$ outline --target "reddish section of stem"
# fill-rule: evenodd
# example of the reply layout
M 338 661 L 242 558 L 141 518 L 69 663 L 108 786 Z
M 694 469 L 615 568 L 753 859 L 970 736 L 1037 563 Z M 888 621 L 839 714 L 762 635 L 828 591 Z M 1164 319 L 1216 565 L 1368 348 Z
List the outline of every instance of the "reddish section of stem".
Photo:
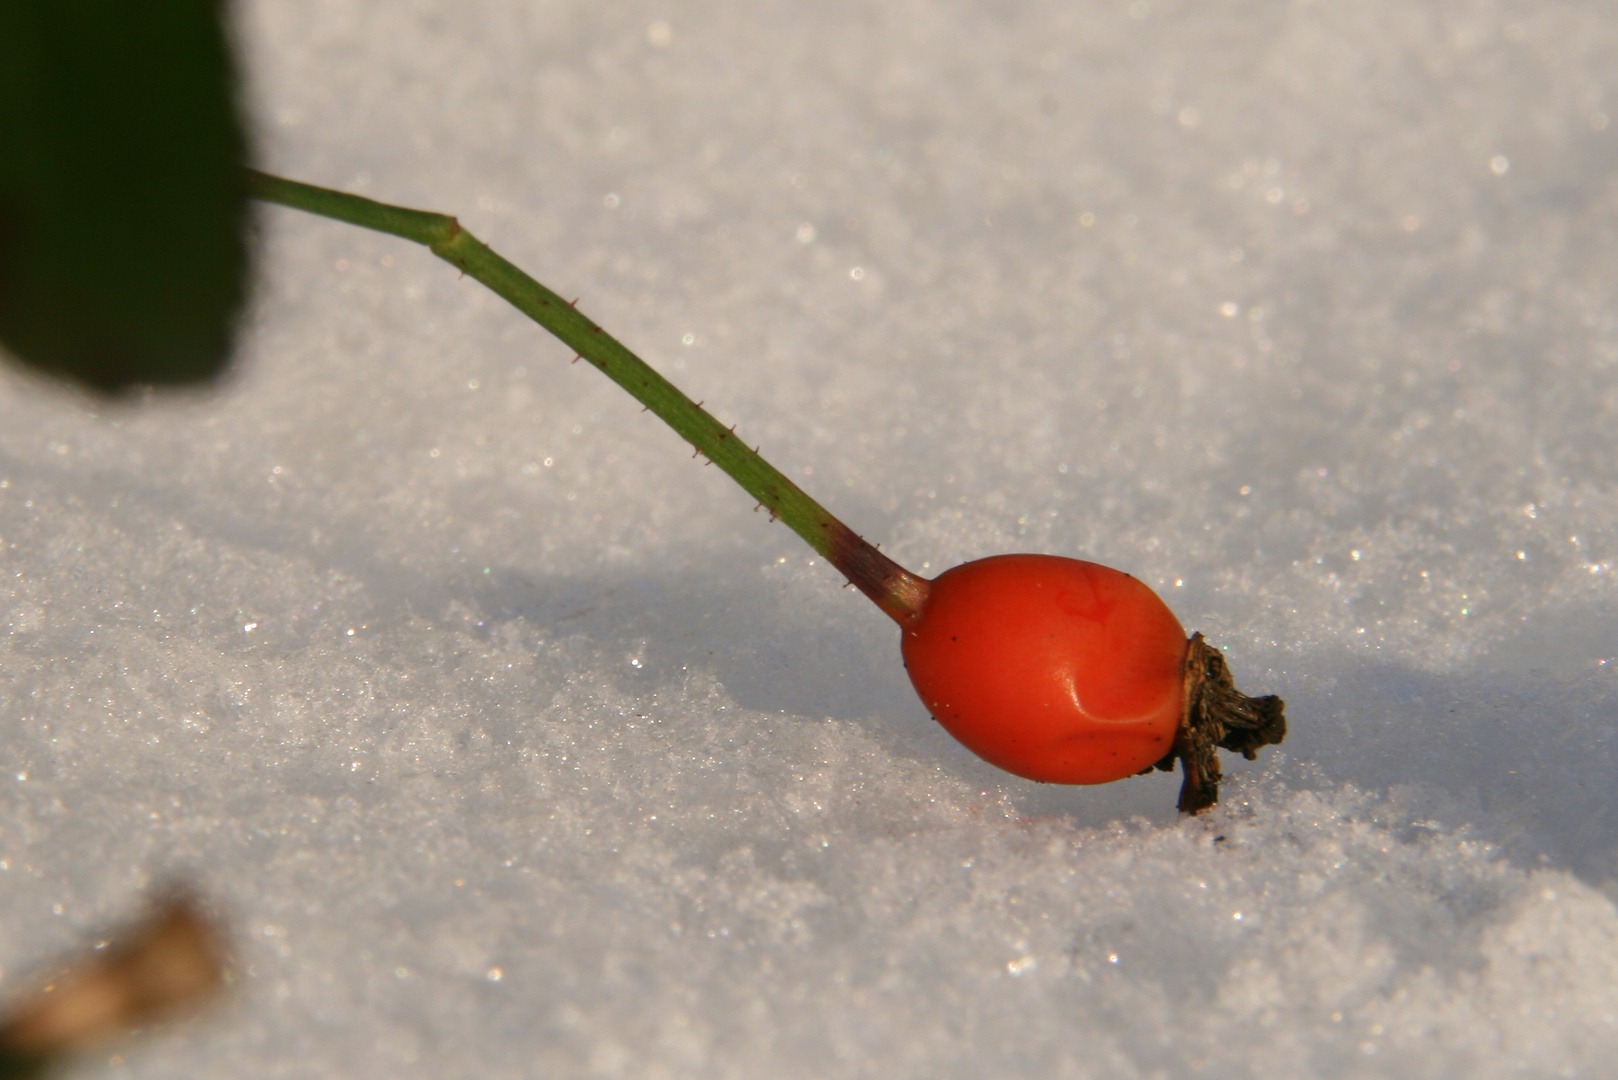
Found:
M 840 521 L 828 515 L 822 525 L 826 540 L 825 552 L 832 564 L 857 588 L 902 627 L 919 615 L 927 597 L 931 582 L 905 569 L 855 533 Z

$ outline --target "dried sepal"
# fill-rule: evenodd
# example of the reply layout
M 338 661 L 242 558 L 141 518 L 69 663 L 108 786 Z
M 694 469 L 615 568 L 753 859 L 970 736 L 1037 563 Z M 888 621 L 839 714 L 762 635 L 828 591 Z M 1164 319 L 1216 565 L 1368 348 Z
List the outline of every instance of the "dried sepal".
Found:
M 1184 710 L 1173 750 L 1153 767 L 1170 772 L 1178 761 L 1184 775 L 1177 808 L 1183 813 L 1196 814 L 1217 803 L 1222 773 L 1215 748 L 1241 753 L 1248 760 L 1255 759 L 1258 748 L 1282 743 L 1286 733 L 1284 704 L 1278 696 L 1248 697 L 1237 690 L 1222 654 L 1207 643 L 1200 631 L 1188 639 L 1185 665 Z

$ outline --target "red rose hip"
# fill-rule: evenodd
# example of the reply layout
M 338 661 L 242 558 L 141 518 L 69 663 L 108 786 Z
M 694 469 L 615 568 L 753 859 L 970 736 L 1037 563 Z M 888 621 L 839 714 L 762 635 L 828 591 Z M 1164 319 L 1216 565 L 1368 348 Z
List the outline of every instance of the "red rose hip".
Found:
M 1094 563 L 1052 556 L 1019 554 L 992 557 L 955 567 L 933 580 L 920 613 L 903 628 L 902 649 L 909 677 L 931 714 L 966 747 L 995 765 L 1031 780 L 1068 784 L 1102 784 L 1147 770 L 1172 753 L 1183 713 L 1187 635 L 1175 616 L 1150 588 L 1128 574 Z

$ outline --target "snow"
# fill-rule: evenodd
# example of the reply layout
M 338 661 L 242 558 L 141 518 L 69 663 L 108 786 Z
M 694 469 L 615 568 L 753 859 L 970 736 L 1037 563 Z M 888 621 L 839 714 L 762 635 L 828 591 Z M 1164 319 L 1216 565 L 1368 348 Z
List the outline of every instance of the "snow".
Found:
M 271 171 L 447 213 L 586 310 L 897 559 L 922 573 L 1008 549 L 1092 557 L 1139 575 L 1226 652 L 1241 687 L 1286 697 L 1293 731 L 1281 752 L 1230 765 L 1226 802 L 1199 820 L 1177 819 L 1168 775 L 1067 790 L 999 775 L 937 731 L 902 677 L 893 625 L 598 373 L 421 248 L 275 208 L 259 214 L 259 281 L 234 380 L 219 391 L 113 406 L 0 372 L 0 986 L 121 917 L 154 881 L 187 876 L 218 902 L 238 934 L 238 992 L 214 1019 L 86 1062 L 80 1076 L 1171 1077 L 1595 1077 L 1618 1050 L 1618 759 L 1618 75 L 1618 28 L 1601 2 L 938 3 L 532 5 L 489 0 L 255 0 L 238 11 L 261 163 Z

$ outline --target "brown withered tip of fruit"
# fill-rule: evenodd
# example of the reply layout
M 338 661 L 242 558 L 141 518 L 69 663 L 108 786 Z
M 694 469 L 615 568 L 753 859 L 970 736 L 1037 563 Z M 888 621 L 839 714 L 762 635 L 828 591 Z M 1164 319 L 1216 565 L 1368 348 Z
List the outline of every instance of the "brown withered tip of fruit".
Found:
M 1215 750 L 1222 747 L 1253 761 L 1260 747 L 1281 744 L 1287 732 L 1283 701 L 1274 695 L 1252 698 L 1237 691 L 1221 652 L 1206 643 L 1201 632 L 1193 634 L 1187 645 L 1182 719 L 1172 750 L 1152 768 L 1170 772 L 1178 761 L 1184 773 L 1177 806 L 1182 813 L 1195 814 L 1217 803 L 1222 772 Z
M 0 1018 L 0 1055 L 15 1060 L 44 1062 L 138 1028 L 187 1015 L 218 994 L 225 982 L 227 951 L 223 934 L 203 913 L 194 896 L 174 890 L 161 898 L 143 921 L 115 935 L 105 949 L 68 964 L 61 975 L 9 1004 Z

